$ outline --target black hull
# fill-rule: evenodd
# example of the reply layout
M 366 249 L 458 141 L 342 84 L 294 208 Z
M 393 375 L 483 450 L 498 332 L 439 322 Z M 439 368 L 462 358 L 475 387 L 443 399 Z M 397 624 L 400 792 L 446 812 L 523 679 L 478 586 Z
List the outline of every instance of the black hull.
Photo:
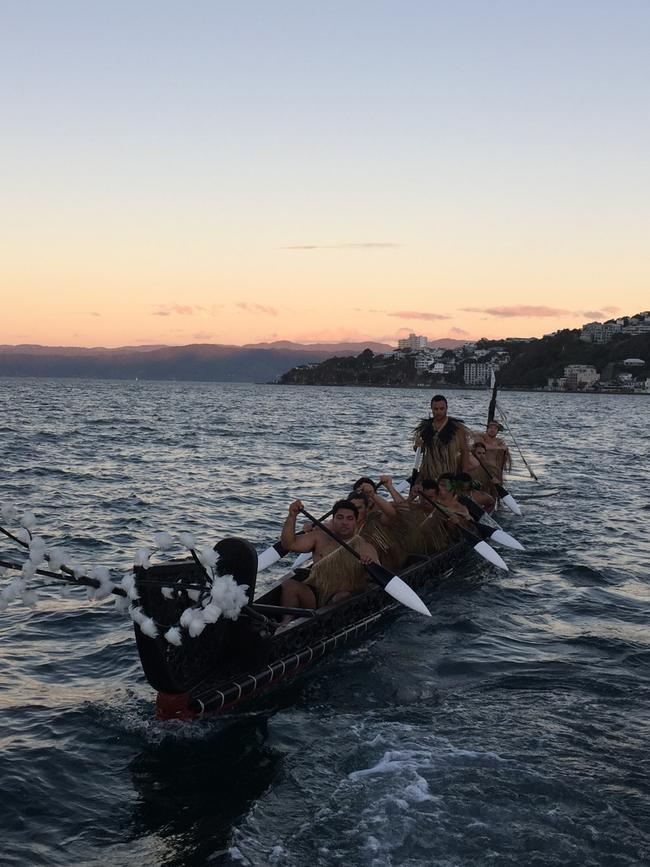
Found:
M 156 664 L 151 674 L 152 639 L 146 637 L 135 627 L 141 657 L 148 681 L 158 690 L 157 712 L 158 718 L 196 718 L 206 714 L 220 714 L 250 703 L 292 680 L 295 676 L 311 669 L 321 660 L 343 647 L 357 641 L 404 607 L 378 588 L 371 586 L 368 590 L 338 603 L 321 608 L 311 617 L 275 634 L 267 634 L 253 622 L 241 627 L 234 645 L 222 638 L 215 647 L 205 646 L 193 673 L 191 661 L 187 659 L 179 677 L 177 664 L 183 648 L 170 648 L 162 639 L 158 639 Z M 425 595 L 428 589 L 435 589 L 439 579 L 470 551 L 466 543 L 459 542 L 442 552 L 432 556 L 413 556 L 411 564 L 400 571 L 400 577 L 414 590 Z M 254 604 L 279 604 L 279 584 L 256 600 Z M 222 653 L 229 647 L 230 656 L 226 661 Z M 213 651 L 212 665 L 204 663 Z M 233 634 L 237 632 L 234 624 L 227 624 Z

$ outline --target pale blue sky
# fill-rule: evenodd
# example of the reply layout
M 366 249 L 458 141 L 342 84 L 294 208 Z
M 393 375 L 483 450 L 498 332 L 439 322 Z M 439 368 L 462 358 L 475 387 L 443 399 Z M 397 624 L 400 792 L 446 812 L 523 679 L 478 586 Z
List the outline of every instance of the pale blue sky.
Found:
M 468 295 L 466 306 L 532 304 L 575 309 L 616 305 L 634 313 L 648 289 L 647 249 L 650 202 L 650 2 L 327 2 L 0 2 L 0 101 L 3 107 L 1 216 L 8 264 L 0 289 L 38 298 L 53 290 L 69 294 L 71 306 L 84 291 L 111 329 L 156 303 L 246 301 L 300 312 L 304 334 L 316 334 L 327 308 L 315 308 L 315 322 L 296 303 L 302 292 L 332 292 L 342 310 L 351 294 L 363 304 L 403 293 L 400 305 L 416 312 L 439 310 L 468 331 L 511 324 L 461 315 L 447 296 Z M 374 244 L 400 245 L 352 259 L 321 252 L 278 252 L 293 245 Z M 272 334 L 266 323 L 238 316 L 236 328 L 256 340 Z M 388 338 L 387 326 L 413 328 L 419 320 L 367 324 L 353 328 Z M 20 342 L 27 328 L 19 310 L 0 342 Z M 519 331 L 550 330 L 551 323 L 524 321 Z M 78 323 L 77 338 L 92 343 L 91 323 Z M 140 295 L 141 311 L 118 301 Z M 140 338 L 155 340 L 149 321 Z M 278 320 L 271 330 L 279 336 L 286 336 Z

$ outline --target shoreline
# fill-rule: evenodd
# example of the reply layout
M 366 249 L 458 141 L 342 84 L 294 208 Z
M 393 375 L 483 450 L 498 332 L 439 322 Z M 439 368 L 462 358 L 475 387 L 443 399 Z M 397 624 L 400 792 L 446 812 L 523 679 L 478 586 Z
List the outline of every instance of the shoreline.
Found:
M 324 383 L 268 382 L 260 384 L 295 387 L 362 388 L 371 388 L 384 389 L 389 388 L 409 390 L 426 390 L 433 391 L 437 389 L 442 391 L 454 390 L 483 392 L 490 387 L 486 385 L 480 386 L 449 383 L 427 384 L 390 384 L 368 383 Z M 607 389 L 599 390 L 531 388 L 511 386 L 511 387 L 499 384 L 499 391 L 542 394 L 566 394 L 598 396 L 609 395 L 650 396 L 650 391 L 632 391 L 624 389 Z

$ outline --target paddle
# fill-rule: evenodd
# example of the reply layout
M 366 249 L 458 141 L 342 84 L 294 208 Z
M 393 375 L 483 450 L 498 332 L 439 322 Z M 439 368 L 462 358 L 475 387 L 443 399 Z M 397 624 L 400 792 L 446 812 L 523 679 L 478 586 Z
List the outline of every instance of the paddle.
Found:
M 474 551 L 493 565 L 505 571 L 509 571 L 508 566 L 498 553 L 483 539 L 476 542 L 477 536 L 461 525 L 457 524 L 463 537 L 472 545 Z M 446 510 L 422 491 L 420 494 L 423 498 L 442 513 L 448 518 L 450 517 Z
M 279 540 L 258 555 L 258 566 L 257 570 L 258 574 L 288 554 L 290 550 L 283 547 Z M 296 560 L 293 564 L 294 568 L 311 558 L 311 554 L 302 554 Z M 324 522 L 332 513 L 331 509 L 319 519 Z M 297 535 L 304 533 L 304 531 L 300 531 Z
M 501 500 L 507 508 L 515 514 L 521 517 L 522 513 L 521 508 L 513 496 L 502 484 L 492 481 Z M 492 479 L 492 475 L 490 471 L 476 454 L 474 456 L 487 475 Z
M 404 480 L 396 482 L 394 486 L 398 493 L 403 496 L 407 495 L 416 478 L 417 478 L 422 459 L 421 447 L 418 447 L 415 452 L 412 471 L 409 477 Z
M 100 580 L 84 576 L 75 577 L 73 574 L 64 574 L 38 568 L 33 571 L 38 575 L 59 580 L 71 585 L 89 587 L 97 590 L 101 584 Z M 0 567 L 8 568 L 20 571 L 22 568 L 22 564 L 18 564 L 7 561 L 0 560 Z M 121 596 L 127 596 L 126 591 L 119 586 L 115 586 L 110 589 L 115 594 Z M 5 531 L 6 535 L 11 535 Z
M 537 476 L 531 468 L 525 458 L 517 442 L 513 432 L 508 423 L 506 415 L 501 406 L 497 404 L 497 408 L 514 443 L 520 455 L 520 456 L 530 475 L 535 481 L 540 482 Z
M 494 542 L 516 550 L 525 550 L 523 545 L 514 537 L 503 530 L 480 505 L 473 500 L 468 496 L 462 495 L 457 498 L 468 510 L 470 515 L 483 539 L 489 539 Z
M 399 576 L 395 575 L 376 562 L 368 564 L 362 564 L 372 580 L 380 586 L 388 594 L 402 604 L 417 612 L 430 617 L 431 613 L 419 597 Z M 315 524 L 353 556 L 361 562 L 361 555 L 343 540 L 321 521 L 315 518 L 303 508 L 299 511 Z

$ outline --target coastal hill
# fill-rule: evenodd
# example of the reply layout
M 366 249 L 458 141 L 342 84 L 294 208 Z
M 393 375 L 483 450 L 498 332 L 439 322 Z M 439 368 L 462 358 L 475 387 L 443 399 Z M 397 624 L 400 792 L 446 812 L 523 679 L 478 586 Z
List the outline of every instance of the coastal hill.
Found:
M 568 365 L 592 365 L 600 377 L 599 383 L 614 383 L 626 369 L 625 360 L 636 359 L 634 374 L 641 381 L 650 376 L 650 333 L 632 334 L 615 334 L 608 343 L 585 342 L 581 337 L 581 329 L 567 329 L 536 339 L 481 340 L 455 349 L 437 353 L 428 365 L 418 364 L 418 356 L 423 357 L 421 352 L 402 350 L 377 355 L 368 349 L 354 357 L 332 357 L 318 364 L 304 364 L 287 371 L 279 380 L 285 384 L 423 386 L 447 385 L 460 386 L 467 383 L 465 365 L 489 365 L 498 371 L 499 384 L 512 388 L 546 388 L 550 379 L 561 380 Z
M 277 343 L 239 346 L 210 344 L 193 344 L 185 346 L 131 346 L 115 348 L 56 347 L 36 345 L 0 345 L 0 376 L 47 377 L 76 377 L 106 379 L 256 382 L 273 381 L 289 368 L 297 365 L 320 362 L 334 353 L 344 356 L 357 354 L 369 346 L 373 352 L 391 351 L 391 346 L 381 343 L 348 343 L 302 344 L 284 341 Z

